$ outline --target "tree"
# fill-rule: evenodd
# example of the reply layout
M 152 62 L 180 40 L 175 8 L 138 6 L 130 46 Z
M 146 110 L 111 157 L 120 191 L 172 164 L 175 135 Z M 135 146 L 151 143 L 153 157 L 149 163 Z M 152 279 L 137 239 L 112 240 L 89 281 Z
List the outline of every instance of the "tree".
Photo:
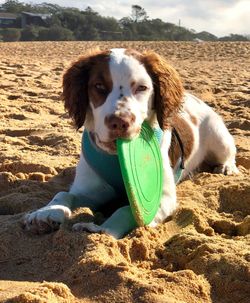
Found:
M 90 6 L 88 6 L 83 13 L 89 15 L 99 15 L 98 12 L 94 11 Z
M 214 35 L 213 35 L 210 33 L 205 31 L 201 31 L 203 32 L 195 33 L 195 37 L 204 41 L 215 41 L 219 39 Z
M 139 40 L 137 29 L 137 23 L 135 23 L 131 20 L 133 19 L 126 18 L 124 18 L 120 20 L 120 24 L 122 31 L 122 35 L 123 39 L 121 40 L 131 41 L 135 40 Z M 132 21 L 129 21 L 130 20 Z
M 98 31 L 94 25 L 92 24 L 87 24 L 80 27 L 79 28 L 75 34 L 77 39 L 79 40 L 86 41 L 93 41 L 100 40 L 100 36 Z
M 28 26 L 24 28 L 21 32 L 21 36 L 20 40 L 23 41 L 33 41 L 37 40 L 38 35 L 38 31 L 39 31 L 37 27 L 32 26 Z
M 249 39 L 245 36 L 237 34 L 230 34 L 230 36 L 227 36 L 219 38 L 220 41 L 249 41 Z
M 95 26 L 98 30 L 100 34 L 100 39 L 103 40 L 121 40 L 121 37 L 122 31 L 120 26 L 116 19 L 111 17 L 103 17 L 99 16 L 96 23 L 94 24 Z
M 40 30 L 38 36 L 38 40 L 45 41 L 63 41 L 74 40 L 75 36 L 74 38 L 73 32 L 68 29 L 62 27 L 56 26 L 54 26 L 50 28 L 44 28 Z
M 46 2 L 41 4 L 35 5 L 32 6 L 32 12 L 41 13 L 50 13 L 55 15 L 56 14 L 64 10 L 65 9 L 56 4 L 46 3 Z
M 24 10 L 25 6 L 25 4 L 20 2 L 17 0 L 6 0 L 4 4 L 3 3 L 1 7 L 4 11 L 8 12 L 13 13 L 19 13 Z
M 147 13 L 146 13 L 145 9 L 138 5 L 132 5 L 132 13 L 131 15 L 133 22 L 140 22 L 148 19 Z
M 86 20 L 86 17 L 78 11 L 71 9 L 66 9 L 60 13 L 56 15 L 58 19 L 59 19 L 62 26 L 69 29 L 74 32 L 78 29 L 81 25 L 86 23 L 85 18 Z
M 4 42 L 12 42 L 19 41 L 21 35 L 20 30 L 21 29 L 11 28 L 7 28 L 5 29 L 1 32 L 2 38 Z
M 130 24 L 134 22 L 133 21 L 132 18 L 128 17 L 123 17 L 123 18 L 119 20 L 119 24 L 121 27 L 125 27 Z

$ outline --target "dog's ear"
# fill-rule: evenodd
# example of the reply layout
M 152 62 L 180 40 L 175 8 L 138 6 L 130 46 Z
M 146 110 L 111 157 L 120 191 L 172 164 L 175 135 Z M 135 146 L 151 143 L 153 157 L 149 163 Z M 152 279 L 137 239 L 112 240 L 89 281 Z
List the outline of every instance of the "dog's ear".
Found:
M 97 49 L 89 51 L 86 55 L 81 57 L 68 68 L 65 73 L 63 77 L 63 87 L 62 98 L 64 101 L 65 108 L 73 119 L 75 125 L 78 130 L 84 123 L 87 111 L 89 107 L 88 88 L 89 74 L 92 68 L 97 62 L 105 53 Z
M 170 117 L 176 113 L 180 108 L 183 101 L 183 86 L 180 78 L 177 72 L 174 68 L 170 66 L 166 60 L 159 55 L 153 52 L 146 52 L 142 54 L 142 58 L 141 60 L 150 76 L 153 82 L 154 88 L 154 108 L 153 108 L 156 112 L 158 122 L 160 127 L 164 130 L 168 128 L 170 124 Z

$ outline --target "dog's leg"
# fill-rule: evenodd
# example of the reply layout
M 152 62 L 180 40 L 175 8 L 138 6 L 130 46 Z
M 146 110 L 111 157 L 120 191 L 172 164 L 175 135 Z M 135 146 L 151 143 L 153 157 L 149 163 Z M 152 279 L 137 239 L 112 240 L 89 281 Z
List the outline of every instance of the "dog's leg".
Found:
M 88 207 L 95 211 L 106 202 L 114 197 L 115 193 L 111 186 L 105 183 L 89 166 L 86 162 L 82 154 L 81 153 L 80 161 L 76 169 L 76 174 L 75 179 L 71 187 L 69 192 L 61 192 L 56 195 L 48 205 L 40 209 L 25 215 L 23 222 L 24 224 L 24 228 L 35 233 L 44 233 L 53 231 L 58 229 L 65 219 L 70 217 L 72 209 L 79 207 Z
M 236 174 L 239 172 L 236 166 L 235 155 L 236 157 L 236 149 L 233 137 L 232 137 L 221 118 L 217 114 L 213 112 L 207 121 L 207 125 L 205 125 L 205 134 L 201 134 L 201 138 L 205 138 L 203 139 L 207 141 L 205 145 L 207 149 L 208 155 L 208 162 L 215 166 L 214 171 L 216 173 L 221 173 L 227 175 Z
M 48 205 L 31 213 L 25 215 L 23 223 L 26 230 L 31 231 L 37 234 L 50 232 L 58 229 L 60 225 L 65 219 L 70 217 L 71 213 L 70 209 L 74 196 L 66 192 L 59 192 L 52 200 Z
M 130 206 L 124 206 L 115 211 L 104 223 L 100 225 L 100 226 L 93 223 L 78 223 L 73 226 L 73 230 L 76 231 L 86 231 L 94 233 L 106 233 L 111 235 L 117 239 L 119 239 L 123 237 L 131 231 L 138 226 L 133 216 Z

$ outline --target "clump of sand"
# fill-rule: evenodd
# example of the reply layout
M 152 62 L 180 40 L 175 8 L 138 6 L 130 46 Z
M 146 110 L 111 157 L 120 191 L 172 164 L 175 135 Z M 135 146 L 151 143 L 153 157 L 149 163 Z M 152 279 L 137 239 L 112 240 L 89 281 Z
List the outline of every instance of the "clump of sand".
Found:
M 147 227 L 137 229 L 125 238 L 118 241 L 107 235 L 76 233 L 71 232 L 71 225 L 82 220 L 91 221 L 98 217 L 88 209 L 82 208 L 75 211 L 72 218 L 55 233 L 43 235 L 34 235 L 23 231 L 21 221 L 24 213 L 45 205 L 58 191 L 67 190 L 74 177 L 75 166 L 79 158 L 81 133 L 74 130 L 60 100 L 62 75 L 65 68 L 88 48 L 97 46 L 92 42 L 45 42 L 39 43 L 1 43 L 0 76 L 0 234 L 0 302 L 33 302 L 125 302 L 180 303 L 209 302 L 224 303 L 235 302 L 248 303 L 250 299 L 250 249 L 249 245 L 250 219 L 250 191 L 249 172 L 250 166 L 249 123 L 249 73 L 248 66 L 250 43 L 212 43 L 132 42 L 128 43 L 108 42 L 99 43 L 102 48 L 122 46 L 140 49 L 153 49 L 166 57 L 180 71 L 186 89 L 202 98 L 222 115 L 230 131 L 234 136 L 238 151 L 237 158 L 240 174 L 236 176 L 227 176 L 201 173 L 178 185 L 179 208 L 172 218 L 154 229 Z

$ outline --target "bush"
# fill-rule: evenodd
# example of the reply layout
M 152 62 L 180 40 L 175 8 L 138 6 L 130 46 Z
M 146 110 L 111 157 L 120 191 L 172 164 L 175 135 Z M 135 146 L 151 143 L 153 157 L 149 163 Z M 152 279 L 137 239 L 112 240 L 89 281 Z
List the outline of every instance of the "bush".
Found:
M 6 28 L 2 30 L 1 35 L 4 42 L 12 42 L 19 41 L 19 40 L 21 36 L 21 34 L 20 29 L 12 28 Z
M 23 41 L 32 41 L 37 40 L 38 34 L 39 29 L 36 27 L 32 26 L 28 26 L 24 28 L 21 32 L 21 36 L 20 40 Z
M 249 41 L 249 40 L 246 36 L 235 34 L 230 34 L 230 36 L 227 36 L 219 38 L 220 41 Z
M 68 29 L 62 27 L 56 26 L 54 26 L 50 28 L 44 28 L 39 31 L 38 36 L 38 40 L 45 41 L 61 41 L 74 40 L 74 36 L 72 31 Z

